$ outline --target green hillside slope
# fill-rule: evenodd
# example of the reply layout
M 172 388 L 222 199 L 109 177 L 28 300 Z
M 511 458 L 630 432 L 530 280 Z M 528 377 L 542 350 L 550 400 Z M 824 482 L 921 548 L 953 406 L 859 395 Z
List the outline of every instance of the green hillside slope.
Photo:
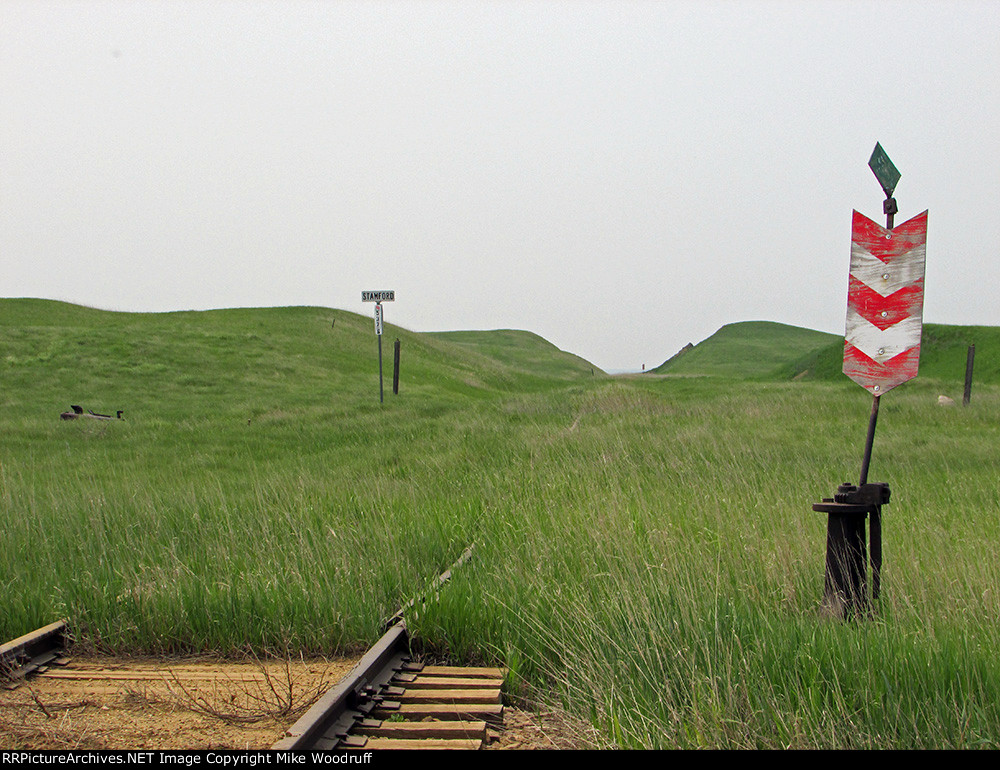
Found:
M 290 307 L 156 313 L 126 313 L 102 311 L 50 300 L 0 299 L 0 363 L 4 384 L 0 397 L 1 407 L 29 411 L 67 409 L 71 403 L 109 413 L 116 411 L 197 415 L 207 412 L 236 412 L 249 418 L 291 410 L 337 411 L 356 404 L 367 404 L 378 397 L 377 341 L 369 318 L 349 312 L 316 307 Z M 387 324 L 383 341 L 384 390 L 391 395 L 394 339 L 401 340 L 400 398 L 422 395 L 436 398 L 481 397 L 497 392 L 531 390 L 578 376 L 591 378 L 591 365 L 528 333 L 478 332 L 473 335 L 419 334 Z
M 976 345 L 974 382 L 1000 382 L 1000 328 L 987 326 L 957 326 L 926 323 L 923 328 L 919 377 L 955 383 L 960 387 L 964 385 L 968 345 Z M 843 340 L 839 338 L 833 342 L 817 349 L 790 363 L 782 372 L 787 377 L 799 377 L 804 379 L 835 380 L 843 377 Z
M 773 322 L 756 321 L 729 324 L 722 327 L 712 336 L 672 358 L 652 371 L 661 374 L 684 375 L 711 375 L 742 378 L 770 377 L 787 365 L 836 340 L 836 335 Z
M 455 344 L 471 352 L 483 355 L 521 370 L 558 379 L 574 379 L 581 376 L 596 376 L 604 373 L 582 358 L 560 350 L 554 345 L 538 335 L 530 332 L 506 329 L 507 330 L 432 332 L 423 336 Z
M 483 492 L 525 457 L 521 424 L 530 436 L 537 406 L 554 402 L 561 431 L 570 424 L 573 394 L 596 380 L 590 368 L 531 335 L 479 333 L 462 344 L 386 324 L 384 338 L 385 404 L 379 402 L 377 345 L 371 317 L 317 306 L 142 314 L 100 311 L 46 300 L 0 299 L 0 503 L 7 527 L 0 541 L 0 585 L 5 586 L 0 639 L 8 640 L 60 617 L 71 617 L 76 638 L 111 651 L 171 651 L 302 648 L 335 651 L 365 640 L 431 576 L 438 574 L 475 538 L 481 513 L 497 496 Z M 104 414 L 125 413 L 120 420 L 59 419 L 73 405 Z M 401 341 L 400 394 L 392 395 L 392 342 Z M 532 372 L 514 359 L 538 363 Z

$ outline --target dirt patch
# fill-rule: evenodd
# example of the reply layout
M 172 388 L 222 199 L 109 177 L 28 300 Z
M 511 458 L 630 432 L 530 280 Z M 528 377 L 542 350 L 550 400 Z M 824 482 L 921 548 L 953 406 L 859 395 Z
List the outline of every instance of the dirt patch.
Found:
M 0 691 L 0 749 L 269 749 L 307 708 L 351 669 L 355 660 L 260 661 L 175 660 L 74 659 L 67 667 L 53 667 L 11 691 Z
M 503 726 L 498 729 L 489 728 L 490 737 L 485 748 L 491 750 L 572 750 L 595 749 L 600 747 L 599 737 L 590 726 L 578 721 L 559 711 L 543 709 L 535 710 L 520 710 L 507 707 L 504 711 Z
M 274 660 L 237 662 L 211 659 L 148 660 L 74 657 L 67 667 L 52 667 L 12 690 L 0 690 L 0 749 L 36 750 L 51 749 L 162 749 L 166 750 L 209 749 L 257 750 L 270 748 L 312 703 L 346 675 L 357 661 L 353 659 Z M 488 750 L 573 749 L 597 747 L 596 736 L 585 726 L 554 710 L 523 710 L 507 707 L 501 727 L 490 730 Z

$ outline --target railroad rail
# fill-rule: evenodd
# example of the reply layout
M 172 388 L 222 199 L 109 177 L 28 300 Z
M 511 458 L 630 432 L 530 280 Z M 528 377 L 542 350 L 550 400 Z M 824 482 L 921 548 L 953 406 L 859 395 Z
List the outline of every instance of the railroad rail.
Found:
M 341 682 L 330 690 L 303 715 L 272 748 L 279 750 L 389 749 L 479 749 L 486 742 L 488 727 L 502 725 L 503 709 L 500 690 L 506 673 L 498 668 L 433 666 L 417 662 L 410 653 L 410 641 L 403 616 L 406 611 L 419 612 L 420 606 L 436 596 L 450 579 L 454 570 L 470 558 L 473 548 L 471 544 L 448 569 L 432 581 L 424 594 L 411 600 L 386 621 L 384 634 Z
M 479 749 L 486 742 L 488 726 L 502 724 L 503 708 L 500 692 L 505 672 L 497 668 L 430 666 L 412 660 L 405 624 L 401 621 L 394 624 L 341 682 L 329 691 L 287 731 L 286 736 L 271 748 L 279 750 L 392 749 Z
M 67 622 L 58 621 L 0 645 L 0 682 L 6 687 L 12 687 L 31 674 L 42 671 L 50 664 L 60 665 L 66 662 L 65 654 L 68 633 Z

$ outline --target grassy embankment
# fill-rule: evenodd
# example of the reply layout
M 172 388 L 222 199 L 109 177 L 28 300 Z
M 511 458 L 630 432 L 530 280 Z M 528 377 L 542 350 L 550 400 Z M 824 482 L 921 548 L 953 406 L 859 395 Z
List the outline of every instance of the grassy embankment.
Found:
M 1000 580 L 993 556 L 1000 499 L 996 453 L 1000 388 L 978 380 L 970 408 L 941 409 L 934 404 L 939 391 L 960 398 L 964 368 L 926 366 L 922 377 L 884 397 L 871 478 L 892 483 L 893 499 L 886 511 L 884 601 L 876 620 L 836 624 L 820 617 L 825 521 L 809 505 L 856 475 L 870 401 L 849 381 L 744 381 L 724 377 L 611 379 L 529 335 L 420 335 L 389 328 L 404 341 L 401 394 L 380 407 L 370 319 L 339 311 L 309 308 L 142 315 L 108 314 L 53 303 L 0 302 L 2 403 L 0 583 L 4 599 L 0 638 L 9 638 L 60 616 L 70 617 L 82 644 L 117 651 L 345 650 L 375 640 L 379 622 L 475 540 L 477 552 L 435 604 L 409 623 L 431 649 L 458 659 L 499 661 L 511 667 L 515 686 L 559 702 L 596 723 L 613 743 L 633 747 L 968 747 L 1000 743 L 1000 667 L 997 623 Z M 58 421 L 71 402 L 105 413 L 124 408 L 125 422 Z M 977 330 L 977 373 L 994 371 L 995 330 Z

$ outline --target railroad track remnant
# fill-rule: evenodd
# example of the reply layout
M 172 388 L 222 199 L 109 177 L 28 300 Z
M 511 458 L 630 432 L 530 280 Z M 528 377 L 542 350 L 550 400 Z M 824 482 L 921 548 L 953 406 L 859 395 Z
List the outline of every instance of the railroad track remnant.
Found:
M 417 662 L 411 657 L 409 639 L 404 623 L 400 621 L 393 625 L 362 658 L 351 672 L 307 711 L 272 748 L 282 750 L 401 749 L 480 749 L 487 740 L 487 726 L 502 724 L 503 710 L 501 690 L 505 672 L 500 668 L 432 666 Z
M 66 663 L 65 653 L 68 634 L 68 627 L 66 621 L 58 621 L 0 645 L 0 684 L 9 689 L 31 674 L 45 670 L 50 665 L 62 665 Z
M 329 690 L 270 748 L 277 750 L 423 749 L 480 749 L 488 739 L 488 728 L 502 726 L 504 708 L 500 694 L 506 673 L 502 668 L 427 665 L 415 659 L 403 616 L 404 612 L 418 613 L 424 604 L 436 598 L 455 570 L 471 557 L 471 544 L 451 567 L 430 583 L 424 594 L 410 601 L 386 622 L 387 631 L 340 682 Z M 69 633 L 66 621 L 56 622 L 0 646 L 0 685 L 15 687 L 30 674 L 43 673 L 49 665 L 65 665 Z M 103 674 L 90 672 L 89 677 L 99 680 Z
M 432 666 L 415 661 L 410 652 L 410 641 L 403 616 L 408 610 L 418 614 L 424 604 L 436 598 L 451 578 L 454 571 L 471 557 L 474 545 L 470 544 L 450 567 L 431 582 L 424 594 L 411 600 L 386 621 L 384 634 L 343 680 L 312 706 L 272 748 L 283 750 L 384 749 L 479 749 L 486 743 L 488 726 L 501 726 L 503 717 L 501 690 L 506 672 L 501 668 Z

